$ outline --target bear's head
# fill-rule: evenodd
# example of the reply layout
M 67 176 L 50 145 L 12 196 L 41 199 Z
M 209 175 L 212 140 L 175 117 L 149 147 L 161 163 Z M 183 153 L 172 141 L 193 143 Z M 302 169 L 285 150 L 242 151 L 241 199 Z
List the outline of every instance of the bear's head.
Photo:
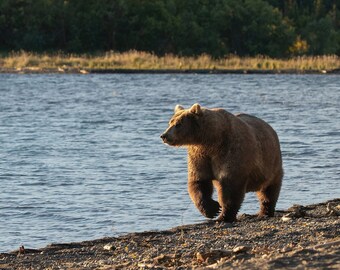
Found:
M 199 104 L 195 104 L 189 109 L 184 109 L 182 106 L 178 105 L 175 108 L 175 112 L 173 116 L 169 122 L 169 126 L 166 130 L 160 137 L 162 138 L 163 142 L 169 145 L 174 146 L 192 145 L 198 143 L 199 137 L 199 119 L 203 114 L 203 110 Z

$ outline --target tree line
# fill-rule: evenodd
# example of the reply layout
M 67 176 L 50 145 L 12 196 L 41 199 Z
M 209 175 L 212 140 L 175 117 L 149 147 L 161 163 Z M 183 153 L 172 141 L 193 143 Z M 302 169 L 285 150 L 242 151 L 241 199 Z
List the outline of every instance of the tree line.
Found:
M 36 52 L 97 53 L 113 50 L 120 52 L 132 50 L 151 52 L 158 55 L 171 54 L 186 56 L 193 56 L 205 53 L 217 58 L 230 54 L 245 56 L 265 55 L 280 58 L 298 55 L 311 55 L 340 54 L 340 9 L 338 0 L 81 0 L 0 0 L 0 51 L 5 52 L 23 50 Z

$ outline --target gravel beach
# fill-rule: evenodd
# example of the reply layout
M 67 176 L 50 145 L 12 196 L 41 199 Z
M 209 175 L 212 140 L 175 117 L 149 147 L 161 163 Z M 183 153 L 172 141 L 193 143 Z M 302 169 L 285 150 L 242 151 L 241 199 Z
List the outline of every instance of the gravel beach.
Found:
M 22 247 L 12 252 L 0 254 L 0 269 L 290 269 L 340 269 L 340 198 L 318 204 L 305 206 L 295 205 L 284 211 L 277 211 L 274 218 L 259 218 L 249 215 L 240 215 L 237 222 L 232 224 L 211 222 L 177 227 L 166 231 L 154 231 L 128 234 L 122 236 L 75 243 L 53 244 L 41 249 L 26 249 Z

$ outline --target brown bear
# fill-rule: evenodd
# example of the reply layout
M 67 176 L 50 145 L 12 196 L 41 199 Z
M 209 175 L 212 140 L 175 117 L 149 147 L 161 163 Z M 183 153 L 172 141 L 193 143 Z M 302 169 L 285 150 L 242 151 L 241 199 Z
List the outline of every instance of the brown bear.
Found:
M 210 109 L 204 108 L 195 103 L 190 109 L 185 109 L 178 104 L 175 108 L 175 113 L 169 122 L 169 126 L 161 136 L 164 143 L 173 146 L 186 146 L 188 150 L 188 189 L 190 197 L 200 212 L 208 218 L 214 218 L 219 214 L 217 221 L 232 222 L 236 220 L 236 215 L 240 208 L 246 192 L 256 191 L 261 205 L 259 216 L 273 216 L 281 187 L 283 173 L 281 152 L 278 137 L 276 133 L 271 126 L 259 118 L 245 114 L 234 115 L 222 109 Z M 212 199 L 213 186 L 218 190 L 218 202 Z

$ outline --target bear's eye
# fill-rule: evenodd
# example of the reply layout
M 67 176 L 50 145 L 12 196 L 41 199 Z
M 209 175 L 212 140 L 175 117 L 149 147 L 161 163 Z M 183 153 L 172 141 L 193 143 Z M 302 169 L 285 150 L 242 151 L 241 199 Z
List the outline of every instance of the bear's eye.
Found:
M 180 123 L 176 123 L 175 126 L 175 128 L 180 128 L 182 125 L 182 123 L 178 122 Z

